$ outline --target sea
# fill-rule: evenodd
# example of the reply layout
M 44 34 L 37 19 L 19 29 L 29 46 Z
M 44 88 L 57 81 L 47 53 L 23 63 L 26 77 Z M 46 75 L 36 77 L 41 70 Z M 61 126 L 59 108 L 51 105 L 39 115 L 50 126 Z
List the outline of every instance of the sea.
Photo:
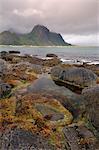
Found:
M 0 52 L 3 51 L 20 51 L 20 54 L 23 55 L 29 55 L 34 56 L 45 59 L 47 59 L 49 58 L 46 58 L 46 54 L 53 53 L 51 54 L 56 54 L 61 60 L 63 63 L 67 63 L 71 64 L 78 63 L 76 64 L 80 63 L 80 64 L 84 62 L 91 64 L 99 64 L 99 47 L 93 46 L 65 46 L 63 47 L 59 46 L 53 47 L 55 46 L 51 47 L 49 46 L 45 47 L 47 46 L 41 47 L 42 46 L 37 47 L 39 46 L 15 46 L 9 45 L 11 46 L 0 46 Z

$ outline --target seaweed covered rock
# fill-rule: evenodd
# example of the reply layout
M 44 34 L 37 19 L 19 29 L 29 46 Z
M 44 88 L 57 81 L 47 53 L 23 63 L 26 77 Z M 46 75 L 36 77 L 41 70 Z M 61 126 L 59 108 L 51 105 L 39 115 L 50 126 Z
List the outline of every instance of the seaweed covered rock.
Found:
M 65 84 L 67 84 L 71 86 L 82 88 L 82 89 L 86 87 L 90 87 L 95 85 L 96 83 L 97 75 L 95 74 L 90 70 L 86 69 L 82 67 L 69 67 L 65 68 L 57 66 L 57 67 L 52 68 L 51 73 L 52 79 L 56 81 L 63 82 Z
M 59 103 L 56 99 L 48 98 L 36 93 L 32 93 L 32 94 L 29 93 L 19 97 L 19 95 L 4 99 L 1 100 L 0 109 L 1 112 L 0 117 L 0 121 L 1 129 L 0 127 L 1 137 L 0 142 L 1 149 L 22 149 L 20 148 L 27 149 L 33 149 L 31 148 L 38 149 L 53 149 L 52 146 L 55 146 L 54 150 L 58 148 L 62 149 L 63 145 L 63 138 L 62 133 L 61 131 L 64 125 L 68 125 L 72 123 L 73 118 L 72 114 Z
M 86 114 L 88 118 L 96 128 L 96 130 L 97 128 L 99 132 L 99 85 L 96 86 L 91 88 L 87 88 L 82 91 L 82 94 L 85 100 L 86 110 Z
M 25 94 L 25 97 L 24 95 L 17 99 L 15 112 L 16 116 L 18 116 L 26 113 L 27 109 L 28 111 L 27 107 L 30 107 L 25 103 L 29 104 L 27 103 L 31 104 L 33 110 L 34 109 L 39 113 L 37 114 L 41 114 L 42 117 L 47 120 L 53 121 L 57 121 L 64 122 L 66 124 L 70 124 L 73 118 L 71 113 L 60 104 L 61 103 L 56 100 L 57 99 L 52 98 L 50 99 L 41 95 L 37 93 L 32 94 L 28 93 L 30 94 Z
M 10 66 L 12 67 L 7 71 L 5 76 L 4 76 L 3 80 L 8 83 L 12 80 L 17 80 L 29 82 L 27 81 L 33 81 L 37 78 L 35 74 L 34 76 L 34 69 L 31 68 L 31 64 L 27 63 L 29 62 L 26 62 L 22 63 L 18 63 Z M 28 72 L 29 69 L 32 69 L 31 72 Z

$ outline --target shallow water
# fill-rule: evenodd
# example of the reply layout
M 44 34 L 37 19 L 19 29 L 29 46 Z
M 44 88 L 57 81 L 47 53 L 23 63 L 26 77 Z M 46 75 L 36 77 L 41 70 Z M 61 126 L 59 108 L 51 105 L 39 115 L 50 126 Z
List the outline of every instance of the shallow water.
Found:
M 15 50 L 20 51 L 23 56 L 23 54 L 36 55 L 41 58 L 45 58 L 46 54 L 51 53 L 53 53 L 57 55 L 64 61 L 66 61 L 66 63 L 70 63 L 71 62 L 75 63 L 77 61 L 84 61 L 82 62 L 86 61 L 95 63 L 99 63 L 99 47 L 85 47 L 73 46 L 69 47 L 71 46 L 65 47 L 40 47 L 24 46 L 0 46 L 0 51 L 4 51 Z

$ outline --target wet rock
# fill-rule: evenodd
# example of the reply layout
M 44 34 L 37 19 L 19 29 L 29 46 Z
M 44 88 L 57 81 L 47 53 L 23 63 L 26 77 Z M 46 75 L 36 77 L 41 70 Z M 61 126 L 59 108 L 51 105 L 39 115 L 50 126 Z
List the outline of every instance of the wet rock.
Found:
M 12 64 L 14 64 L 22 62 L 28 62 L 28 63 L 42 65 L 43 64 L 43 60 L 39 58 L 33 56 L 33 57 L 29 55 L 20 56 L 20 55 L 15 54 L 15 50 L 14 53 L 10 53 L 6 52 L 8 53 L 4 56 L 3 54 L 4 58 L 2 58 Z M 13 52 L 13 51 L 12 50 L 12 52 Z
M 38 74 L 41 74 L 42 73 L 42 69 L 43 69 L 42 65 L 32 64 L 31 65 L 31 66 L 29 70 L 29 71 L 33 71 Z
M 55 57 L 54 58 L 46 60 L 47 59 L 43 60 L 43 65 L 49 67 L 57 66 L 57 65 L 61 64 L 61 60 L 59 58 Z
M 86 64 L 82 66 L 84 67 L 91 70 L 98 76 L 99 76 L 99 64 L 89 64 L 91 65 Z
M 54 57 L 55 58 L 56 57 L 57 59 L 58 56 L 54 54 L 49 53 L 49 54 L 46 55 L 46 57 Z
M 22 80 L 27 82 L 30 81 L 34 81 L 36 79 L 36 75 L 34 76 L 33 72 L 34 74 L 33 70 L 34 71 L 31 66 L 31 64 L 30 64 L 26 62 L 27 63 L 23 62 L 25 63 L 20 63 L 12 65 L 10 69 L 7 71 L 5 76 L 3 80 L 8 83 L 10 83 L 10 81 L 15 80 L 20 80 L 21 81 Z M 27 71 L 29 70 L 32 69 L 32 73 Z M 35 69 L 36 71 L 36 68 Z
M 82 68 L 78 67 L 80 68 L 74 67 L 63 68 L 61 67 L 54 67 L 53 69 L 52 67 L 51 74 L 53 80 L 63 82 L 65 84 L 66 84 L 76 87 L 84 89 L 82 88 L 86 87 L 90 87 L 96 85 L 97 75 L 92 72 L 93 71 L 80 67 Z
M 82 91 L 82 94 L 85 100 L 86 109 L 86 113 L 87 117 L 92 123 L 96 129 L 98 129 L 99 132 L 99 85 L 96 86 L 91 88 L 87 88 Z
M 14 150 L 19 150 L 17 149 L 26 150 L 37 150 L 42 149 L 44 150 L 49 149 L 53 149 L 54 147 L 50 144 L 48 142 L 44 137 L 38 134 L 30 132 L 31 131 L 26 131 L 22 129 L 16 129 L 18 128 L 14 129 L 9 131 L 7 131 L 1 135 L 0 140 L 1 141 L 0 148 L 2 150 L 9 150 L 7 149 Z
M 32 64 L 42 65 L 43 64 L 43 60 L 37 57 L 28 56 L 24 56 L 23 59 L 23 60 L 28 62 Z
M 9 54 L 20 54 L 20 51 L 11 51 L 10 49 Z
M 85 111 L 85 107 L 84 100 L 82 96 L 72 92 L 72 91 L 68 89 L 63 86 L 59 86 L 55 84 L 52 80 L 45 77 L 43 77 L 35 81 L 34 82 L 34 83 L 27 87 L 27 91 L 31 93 L 36 92 L 36 93 L 40 93 L 45 96 L 49 98 L 49 99 L 54 98 L 58 100 L 61 104 L 71 112 L 72 112 L 73 116 L 76 117 L 80 115 Z
M 5 98 L 11 91 L 11 86 L 8 84 L 6 83 L 2 83 L 1 81 L 0 86 L 0 98 Z
M 96 139 L 91 131 L 87 129 L 87 128 L 83 126 L 79 127 L 77 126 L 73 126 L 75 127 L 65 127 L 64 126 L 63 131 L 65 138 L 65 143 L 68 150 L 70 149 L 71 150 L 76 150 L 74 149 L 79 150 L 88 150 L 86 149 L 90 150 L 94 150 L 95 149 Z
M 9 53 L 5 51 L 1 51 L 0 54 L 1 59 L 5 59 L 8 54 Z

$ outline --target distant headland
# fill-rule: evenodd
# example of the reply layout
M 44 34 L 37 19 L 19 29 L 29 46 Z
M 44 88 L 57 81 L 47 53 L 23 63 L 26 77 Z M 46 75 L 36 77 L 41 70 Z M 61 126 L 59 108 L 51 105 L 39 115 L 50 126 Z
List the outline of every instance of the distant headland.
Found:
M 1 33 L 0 34 L 0 45 L 26 45 L 41 46 L 70 46 L 71 44 L 64 41 L 63 37 L 61 36 L 62 35 L 54 32 L 51 32 L 49 29 L 42 25 L 36 25 L 30 33 L 25 34 L 15 33 L 13 31 L 13 33 L 9 31 L 5 31 Z

